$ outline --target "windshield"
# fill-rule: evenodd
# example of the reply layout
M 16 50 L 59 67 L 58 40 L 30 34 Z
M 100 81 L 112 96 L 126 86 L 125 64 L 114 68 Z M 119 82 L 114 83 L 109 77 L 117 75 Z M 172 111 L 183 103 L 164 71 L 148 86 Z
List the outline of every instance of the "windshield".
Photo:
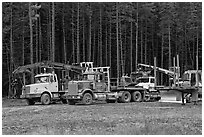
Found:
M 35 83 L 44 83 L 49 82 L 49 77 L 47 76 L 42 76 L 40 77 L 35 77 Z
M 84 74 L 83 76 L 83 80 L 94 80 L 94 75 L 89 74 L 88 76 L 88 74 Z

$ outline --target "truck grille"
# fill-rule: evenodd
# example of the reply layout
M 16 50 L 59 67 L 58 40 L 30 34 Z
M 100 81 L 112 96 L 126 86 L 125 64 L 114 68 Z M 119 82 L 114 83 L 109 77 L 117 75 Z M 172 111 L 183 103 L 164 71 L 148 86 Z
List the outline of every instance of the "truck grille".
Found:
M 77 83 L 69 83 L 68 86 L 68 95 L 77 95 L 78 93 L 78 87 Z

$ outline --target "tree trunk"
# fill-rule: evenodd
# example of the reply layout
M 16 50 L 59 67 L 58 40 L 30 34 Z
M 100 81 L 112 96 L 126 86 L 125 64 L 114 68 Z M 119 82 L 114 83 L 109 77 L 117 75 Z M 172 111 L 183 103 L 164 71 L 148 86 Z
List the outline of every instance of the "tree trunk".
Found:
M 109 25 L 106 25 L 105 30 L 105 64 L 107 67 L 108 63 L 108 51 L 107 53 L 108 49 L 107 51 L 108 45 L 108 37 L 107 39 L 108 35 L 107 37 L 108 33 L 108 27 L 107 26 Z
M 132 37 L 132 28 L 133 30 L 132 26 L 132 22 L 131 21 L 130 28 L 130 72 L 133 72 L 133 56 L 132 58 L 133 54 L 133 50 Z M 132 11 L 131 13 L 131 18 L 132 16 Z
M 137 71 L 138 57 L 138 11 L 139 13 L 138 5 L 138 1 L 137 3 L 137 10 L 136 17 L 137 21 L 136 24 L 136 44 L 135 57 L 135 71 Z
M 55 62 L 55 4 L 56 3 L 52 2 L 52 56 L 51 54 L 52 58 L 52 61 Z
M 10 33 L 10 61 L 9 72 L 8 70 L 9 74 L 8 72 L 9 76 L 9 88 L 8 97 L 12 97 L 13 95 L 11 84 L 12 82 L 12 78 L 13 64 L 14 63 L 13 56 L 13 6 L 12 8 L 13 4 L 14 3 L 10 3 L 11 8 L 10 17 L 10 26 L 11 24 L 10 28 L 11 26 Z
M 96 34 L 95 29 L 95 28 L 93 28 L 93 50 L 92 57 L 92 61 L 95 63 L 96 58 L 95 57 L 96 47 L 95 49 L 96 43 L 95 37 L 96 35 L 95 32 Z
M 162 46 L 161 59 L 161 67 L 164 68 L 164 63 L 163 65 L 164 61 L 164 52 L 163 54 L 164 50 L 163 52 L 164 44 L 164 37 L 162 32 Z M 163 81 L 163 74 L 161 74 L 161 84 L 163 85 L 164 84 Z
M 118 24 L 119 26 L 119 21 L 118 17 L 119 19 L 118 15 L 119 17 L 118 12 L 118 1 L 116 4 L 116 35 L 117 49 L 117 86 L 119 86 L 119 84 L 120 80 L 119 82 L 120 76 L 120 58 L 119 43 L 119 30 L 118 32 L 119 27 Z
M 110 25 L 109 34 L 110 32 L 109 37 L 109 65 L 111 69 L 111 63 L 112 63 L 111 59 L 112 55 L 110 54 L 112 54 L 111 50 L 112 50 L 111 46 L 112 47 L 111 43 L 112 44 L 111 42 L 112 38 L 112 30 L 111 32 L 112 29 L 111 24 L 112 26 L 111 19 L 113 17 L 110 17 Z M 110 75 L 111 76 L 112 76 L 111 73 L 112 74 L 110 70 Z
M 103 50 L 102 41 L 102 11 L 101 6 L 102 6 L 100 3 L 100 18 L 99 16 L 100 20 L 100 24 L 99 22 L 100 26 L 99 37 L 100 42 L 99 40 L 100 44 L 99 45 L 100 52 L 99 57 L 100 55 L 100 66 L 103 66 L 103 62 L 102 59 L 103 55 L 102 54 Z
M 63 42 L 64 56 L 64 62 L 66 65 L 67 61 L 67 54 L 66 43 L 66 39 L 65 26 L 65 17 L 64 19 L 65 13 L 64 14 L 65 9 L 64 4 L 63 2 L 63 9 L 62 13 L 63 11 L 62 16 L 62 24 L 63 38 Z
M 89 55 L 89 59 L 87 60 L 91 61 L 91 56 L 94 56 L 90 53 L 92 53 L 91 50 L 92 52 L 92 48 L 91 37 L 92 33 L 91 32 L 92 28 L 91 30 L 92 26 L 92 20 L 91 22 L 92 16 L 91 4 L 90 2 L 89 9 L 89 49 L 88 53 Z
M 47 17 L 47 43 L 48 47 L 47 48 L 47 59 L 50 60 L 51 60 L 51 29 L 50 16 L 51 13 L 50 8 L 50 2 L 49 5 Z
M 154 41 L 154 24 L 152 22 L 152 53 L 153 51 L 152 55 L 151 60 L 152 58 L 151 62 L 153 62 L 153 59 L 155 56 Z
M 22 26 L 22 65 L 24 65 L 25 59 L 25 51 L 24 53 L 25 45 L 25 39 L 24 35 L 25 31 L 24 27 L 25 23 L 24 25 L 24 21 L 23 19 Z M 24 16 L 24 10 L 23 12 L 23 18 Z
M 29 19 L 30 33 L 30 63 L 33 64 L 33 33 L 32 22 L 32 18 L 31 11 L 32 13 L 31 8 L 31 2 L 29 2 Z M 34 73 L 33 69 L 31 69 L 31 83 L 35 82 L 34 81 L 34 75 L 33 77 Z
M 79 9 L 80 11 L 79 6 L 79 1 L 77 4 L 77 63 L 80 63 L 80 53 L 79 40 L 79 18 L 80 13 Z
M 123 56 L 124 52 L 123 54 L 123 48 L 122 35 L 122 23 L 120 22 L 120 18 L 119 21 L 119 27 L 120 25 L 119 29 L 119 33 L 120 39 L 119 37 L 120 41 L 120 45 L 119 49 L 120 53 L 120 60 L 119 58 L 120 62 L 121 68 L 120 66 L 121 69 L 120 74 L 122 75 L 120 75 L 121 77 L 124 73 L 124 60 Z
M 100 66 L 100 60 L 101 56 L 100 55 L 101 51 L 100 46 L 100 26 L 98 29 L 98 42 L 97 55 L 98 55 L 100 56 L 96 56 L 97 64 L 97 66 Z
M 41 23 L 41 16 L 39 16 L 39 60 L 41 63 L 42 59 L 42 36 Z
M 86 54 L 85 49 L 86 49 L 85 46 L 85 17 L 83 17 L 83 60 L 85 63 L 86 59 L 86 55 L 85 52 Z M 91 52 L 90 50 L 89 52 Z
M 145 28 L 145 62 L 144 60 L 145 64 L 149 64 L 147 62 L 147 19 L 145 19 L 146 28 L 145 26 L 146 30 Z
M 171 64 L 171 32 L 170 23 L 169 26 L 169 67 L 173 66 Z
M 142 20 L 141 22 L 141 52 L 140 50 L 141 56 L 141 63 L 143 63 L 143 33 Z
M 73 59 L 73 63 L 76 63 L 75 56 L 75 37 L 74 33 L 75 35 L 74 28 L 74 8 L 72 4 L 72 20 L 71 25 L 72 23 L 71 27 L 72 25 L 72 53 Z
M 36 21 L 36 28 L 35 26 L 36 30 L 36 62 L 40 61 L 38 59 L 38 18 Z

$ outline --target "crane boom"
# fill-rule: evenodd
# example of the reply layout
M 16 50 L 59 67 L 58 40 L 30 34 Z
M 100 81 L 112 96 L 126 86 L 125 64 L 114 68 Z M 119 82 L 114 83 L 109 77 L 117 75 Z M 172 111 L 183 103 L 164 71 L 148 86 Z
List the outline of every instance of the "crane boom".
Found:
M 61 69 L 75 71 L 76 73 L 77 69 L 79 71 L 85 70 L 85 68 L 77 66 L 70 65 L 57 62 L 45 61 L 43 62 L 39 62 L 32 64 L 25 65 L 23 66 L 19 66 L 17 69 L 13 71 L 13 74 L 18 73 L 29 72 L 29 69 L 34 68 L 32 69 L 39 67 L 49 68 L 48 67 L 59 69 Z
M 174 72 L 169 70 L 157 67 L 156 66 L 156 70 L 166 74 L 172 77 L 174 77 Z M 154 66 L 145 64 L 140 64 L 142 63 L 138 64 L 138 66 L 141 66 L 150 68 L 154 69 Z

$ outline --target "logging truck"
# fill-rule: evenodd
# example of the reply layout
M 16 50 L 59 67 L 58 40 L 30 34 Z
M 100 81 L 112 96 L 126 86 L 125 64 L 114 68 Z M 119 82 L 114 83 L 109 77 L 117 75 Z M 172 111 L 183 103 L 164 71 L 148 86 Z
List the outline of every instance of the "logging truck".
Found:
M 97 68 L 91 67 L 93 68 L 87 68 L 87 70 L 83 73 L 82 78 L 82 80 L 73 81 L 69 81 L 68 86 L 68 90 L 69 91 L 64 94 L 64 98 L 67 99 L 70 105 L 73 105 L 80 102 L 87 105 L 92 104 L 93 101 L 98 100 L 105 101 L 108 103 L 112 103 L 116 102 L 127 103 L 131 101 L 134 102 L 149 101 L 150 99 L 159 101 L 161 98 L 159 90 L 155 90 L 154 88 L 145 88 L 141 85 L 134 84 L 126 85 L 122 84 L 122 85 L 118 84 L 117 86 L 111 87 L 110 83 L 110 77 L 109 75 L 110 67 L 95 67 Z M 125 79 L 127 80 L 127 77 L 123 77 Z

